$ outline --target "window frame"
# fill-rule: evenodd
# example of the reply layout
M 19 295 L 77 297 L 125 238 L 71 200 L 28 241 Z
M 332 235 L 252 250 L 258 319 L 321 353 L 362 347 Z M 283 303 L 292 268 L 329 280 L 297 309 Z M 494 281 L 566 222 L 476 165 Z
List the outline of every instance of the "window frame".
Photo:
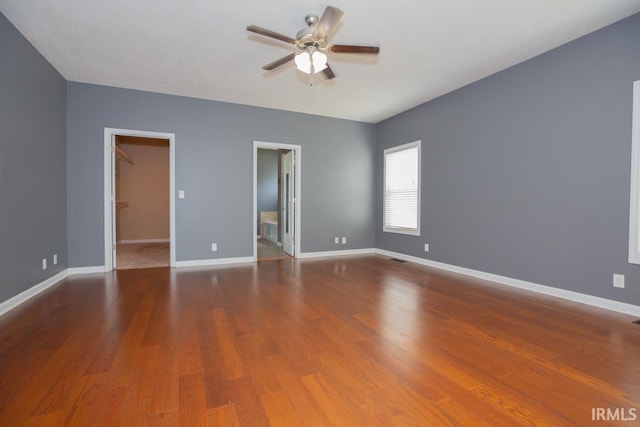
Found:
M 629 248 L 628 259 L 629 263 L 640 264 L 640 181 L 640 84 L 640 80 L 634 82 L 633 87 L 632 129 L 631 177 L 630 190 Z
M 421 140 L 417 140 L 412 142 L 384 149 L 383 160 L 383 232 L 420 236 L 421 231 L 421 191 L 422 187 L 421 182 L 422 171 Z M 417 218 L 417 225 L 415 229 L 409 228 L 387 226 L 386 222 L 387 194 L 386 182 L 387 174 L 387 155 L 396 152 L 414 148 L 417 147 L 418 164 L 417 191 L 417 208 L 416 212 Z

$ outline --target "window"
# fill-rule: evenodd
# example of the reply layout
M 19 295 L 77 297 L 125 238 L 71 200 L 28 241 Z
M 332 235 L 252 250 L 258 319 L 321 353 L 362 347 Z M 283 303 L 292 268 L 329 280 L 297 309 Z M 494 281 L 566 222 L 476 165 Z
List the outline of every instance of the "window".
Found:
M 640 264 L 640 80 L 634 83 L 632 122 L 632 150 L 630 207 L 629 244 L 629 263 Z
M 418 141 L 384 150 L 384 194 L 383 231 L 414 235 L 420 235 L 420 187 L 421 141 Z

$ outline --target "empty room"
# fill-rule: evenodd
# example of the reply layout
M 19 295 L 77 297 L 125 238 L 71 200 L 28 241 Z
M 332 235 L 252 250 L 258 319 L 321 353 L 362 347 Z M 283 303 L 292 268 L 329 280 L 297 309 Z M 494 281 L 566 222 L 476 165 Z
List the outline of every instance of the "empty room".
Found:
M 267 2 L 37 1 L 0 0 L 0 426 L 515 426 L 633 426 L 640 421 L 640 0 L 408 1 Z

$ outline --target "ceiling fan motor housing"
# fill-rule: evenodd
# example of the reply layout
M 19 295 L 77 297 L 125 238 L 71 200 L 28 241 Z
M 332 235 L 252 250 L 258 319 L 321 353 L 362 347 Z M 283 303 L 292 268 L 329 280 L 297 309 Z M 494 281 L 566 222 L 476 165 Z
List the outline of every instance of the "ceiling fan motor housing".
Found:
M 308 47 L 313 46 L 319 49 L 322 49 L 326 48 L 327 43 L 325 39 L 314 36 L 314 33 L 316 29 L 316 26 L 319 21 L 319 17 L 314 14 L 308 14 L 305 18 L 305 22 L 307 23 L 307 27 L 304 28 L 297 33 L 295 45 L 299 48 L 304 50 Z

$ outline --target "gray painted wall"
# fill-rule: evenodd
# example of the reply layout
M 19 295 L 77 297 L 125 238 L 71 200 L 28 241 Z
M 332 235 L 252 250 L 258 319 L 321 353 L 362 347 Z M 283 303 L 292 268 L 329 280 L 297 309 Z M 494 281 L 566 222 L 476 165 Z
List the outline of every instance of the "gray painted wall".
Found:
M 65 130 L 66 94 L 65 81 L 1 13 L 0 15 L 0 127 L 1 131 L 0 144 L 0 302 L 5 301 L 65 269 L 67 265 Z M 47 257 L 49 267 L 43 272 L 41 259 Z M 52 266 L 53 253 L 58 253 L 58 265 Z
M 640 14 L 376 125 L 224 103 L 77 83 L 66 82 L 0 14 L 0 123 L 3 133 L 0 148 L 0 301 L 6 300 L 66 268 L 103 265 L 103 127 L 172 132 L 176 134 L 176 188 L 185 190 L 187 198 L 176 202 L 177 260 L 250 256 L 252 251 L 252 172 L 253 140 L 302 145 L 302 252 L 377 247 L 465 267 L 640 305 L 640 267 L 627 264 L 632 81 L 640 79 Z M 382 149 L 418 139 L 423 141 L 422 237 L 413 237 L 382 233 L 381 215 Z M 42 272 L 41 258 L 58 253 L 59 265 Z M 627 289 L 611 288 L 612 273 L 626 274 Z M 348 237 L 348 246 L 332 244 L 335 235 Z M 210 253 L 210 242 L 218 242 L 219 252 Z M 428 255 L 421 251 L 425 241 L 432 246 Z
M 420 139 L 422 143 L 422 237 L 412 237 L 382 232 L 382 174 L 377 175 L 376 247 L 446 263 L 634 304 L 640 304 L 640 267 L 627 263 L 632 108 L 632 82 L 640 79 L 640 15 L 635 15 L 618 23 L 380 123 L 378 127 L 377 170 L 382 170 L 384 148 Z M 626 274 L 627 289 L 612 289 L 612 273 Z M 425 242 L 430 243 L 430 253 L 422 251 Z
M 279 211 L 278 192 L 278 150 L 258 149 L 257 164 L 257 221 L 256 228 L 258 235 L 260 232 L 260 211 Z
M 197 99 L 69 82 L 67 86 L 67 121 L 68 231 L 69 263 L 71 267 L 104 265 L 103 210 L 103 131 L 107 127 L 176 133 L 176 190 L 185 190 L 186 199 L 176 199 L 176 253 L 178 261 L 252 256 L 255 228 L 253 221 L 253 140 L 302 145 L 302 174 L 301 178 L 302 252 L 374 247 L 374 191 L 375 125 L 288 112 Z M 337 246 L 332 242 L 335 235 L 348 236 L 348 244 Z M 209 250 L 212 242 L 218 243 L 218 251 L 213 253 Z

